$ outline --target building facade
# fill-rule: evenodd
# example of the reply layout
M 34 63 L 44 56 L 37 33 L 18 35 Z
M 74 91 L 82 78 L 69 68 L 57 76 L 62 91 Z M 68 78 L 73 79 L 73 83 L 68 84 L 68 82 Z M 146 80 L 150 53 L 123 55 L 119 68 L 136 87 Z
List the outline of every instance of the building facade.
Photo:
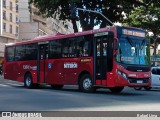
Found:
M 50 18 L 46 18 L 42 16 L 35 14 L 38 10 L 34 5 L 29 5 L 28 0 L 0 0 L 0 64 L 1 62 L 1 57 L 3 60 L 4 54 L 4 48 L 6 43 L 12 43 L 16 42 L 29 40 L 39 36 L 43 36 L 43 35 L 60 33 L 65 34 L 72 33 L 74 32 L 73 27 L 71 22 L 67 20 L 65 21 L 63 21 L 59 20 L 58 15 L 56 19 Z M 31 8 L 30 10 L 28 9 Z
M 17 22 L 19 19 L 19 11 L 18 0 L 0 0 L 0 45 L 1 43 L 0 48 L 0 62 L 4 55 L 4 47 L 6 43 L 12 43 L 16 42 L 17 38 L 18 40 L 19 28 L 19 24 Z
M 19 40 L 17 41 L 24 41 L 32 39 L 38 36 L 40 36 L 48 34 L 53 34 L 53 31 L 48 27 L 47 18 L 45 18 L 41 16 L 36 15 L 35 12 L 39 10 L 33 6 L 28 4 L 28 0 L 19 0 L 19 25 L 20 29 L 19 36 Z M 31 10 L 28 9 L 31 8 Z
M 19 21 L 20 19 L 19 24 L 20 29 L 19 36 L 19 41 L 23 41 L 32 39 L 36 37 L 45 35 L 50 34 L 54 34 L 58 32 L 59 33 L 66 34 L 75 32 L 74 31 L 72 25 L 72 23 L 68 21 L 63 21 L 59 20 L 58 15 L 56 19 L 50 18 L 46 18 L 42 16 L 35 14 L 38 10 L 34 5 L 30 4 L 29 6 L 28 1 L 29 0 L 19 0 Z M 30 11 L 29 9 L 30 7 Z

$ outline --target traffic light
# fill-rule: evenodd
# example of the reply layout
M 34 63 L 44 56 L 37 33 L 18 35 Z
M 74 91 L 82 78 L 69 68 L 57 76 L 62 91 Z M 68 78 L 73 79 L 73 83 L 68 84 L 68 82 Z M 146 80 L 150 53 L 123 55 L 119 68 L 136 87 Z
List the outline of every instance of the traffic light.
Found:
M 70 8 L 70 15 L 71 19 L 77 19 L 77 7 L 75 3 L 71 3 Z

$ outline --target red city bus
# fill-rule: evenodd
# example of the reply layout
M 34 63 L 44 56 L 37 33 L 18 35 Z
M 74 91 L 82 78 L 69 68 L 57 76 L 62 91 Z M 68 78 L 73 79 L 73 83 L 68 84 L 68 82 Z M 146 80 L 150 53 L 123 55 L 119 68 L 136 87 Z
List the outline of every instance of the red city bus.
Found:
M 147 54 L 147 46 L 148 42 L 145 31 L 137 28 L 125 27 L 112 26 L 96 30 L 92 30 L 70 34 L 65 35 L 61 34 L 44 36 L 27 41 L 10 44 L 6 45 L 5 49 L 4 72 L 4 79 L 15 80 L 20 82 L 24 82 L 24 85 L 28 88 L 32 88 L 36 85 L 43 83 L 47 83 L 53 88 L 59 89 L 66 85 L 78 85 L 80 90 L 84 92 L 93 92 L 96 88 L 100 88 L 104 87 L 108 88 L 113 92 L 117 93 L 122 91 L 125 86 L 134 87 L 146 87 L 150 85 L 150 70 L 149 57 Z

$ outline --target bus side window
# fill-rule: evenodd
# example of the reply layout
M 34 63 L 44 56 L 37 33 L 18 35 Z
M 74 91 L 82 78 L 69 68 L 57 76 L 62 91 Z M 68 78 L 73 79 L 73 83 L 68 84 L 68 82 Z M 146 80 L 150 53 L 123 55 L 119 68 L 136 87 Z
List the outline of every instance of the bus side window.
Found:
M 55 40 L 50 42 L 50 46 L 49 59 L 57 58 L 61 58 L 62 56 L 62 44 L 61 40 Z
M 76 37 L 72 37 L 74 38 L 69 38 L 69 57 L 76 57 L 77 56 L 76 53 Z
M 25 49 L 25 45 L 18 45 L 20 46 L 16 46 L 15 50 L 16 48 L 15 53 L 15 61 L 20 61 L 25 60 L 26 50 Z
M 6 61 L 9 62 L 14 61 L 14 53 L 15 47 L 7 47 L 6 50 Z
M 78 54 L 79 52 L 79 56 L 83 56 L 83 47 L 84 41 L 80 41 L 78 45 L 79 49 Z
M 63 39 L 62 42 L 63 47 L 62 48 L 62 57 L 70 57 L 68 56 L 69 52 L 69 47 L 68 40 L 67 39 Z
M 85 41 L 84 37 L 80 37 L 78 43 L 76 44 L 78 44 L 77 48 L 78 52 L 78 56 L 82 57 L 85 56 L 89 56 L 89 40 L 86 39 Z

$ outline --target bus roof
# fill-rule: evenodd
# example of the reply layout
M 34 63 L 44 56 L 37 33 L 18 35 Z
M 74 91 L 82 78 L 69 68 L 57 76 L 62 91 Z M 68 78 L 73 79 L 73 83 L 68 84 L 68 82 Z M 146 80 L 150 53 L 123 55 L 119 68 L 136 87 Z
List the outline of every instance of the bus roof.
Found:
M 116 31 L 116 27 L 121 27 L 119 26 L 108 26 L 105 28 L 98 29 L 94 30 L 91 30 L 80 32 L 68 34 L 61 34 L 61 33 L 46 35 L 37 37 L 33 39 L 25 41 L 13 43 L 6 44 L 6 46 L 20 45 L 23 44 L 35 43 L 48 41 L 53 40 L 65 38 L 79 36 L 85 35 L 92 34 L 100 32 L 111 31 Z M 142 30 L 142 29 L 131 27 L 123 27 L 121 28 L 126 28 L 131 29 L 129 28 L 133 29 Z
M 93 30 L 91 30 L 80 32 L 68 34 L 61 34 L 61 33 L 46 35 L 37 37 L 33 39 L 25 41 L 13 43 L 9 43 L 5 45 L 7 46 L 19 45 L 24 44 L 34 43 L 48 41 L 56 39 L 60 39 L 65 38 L 79 36 L 85 35 L 101 32 L 110 31 L 110 28 L 112 27 L 108 27 L 99 29 Z

